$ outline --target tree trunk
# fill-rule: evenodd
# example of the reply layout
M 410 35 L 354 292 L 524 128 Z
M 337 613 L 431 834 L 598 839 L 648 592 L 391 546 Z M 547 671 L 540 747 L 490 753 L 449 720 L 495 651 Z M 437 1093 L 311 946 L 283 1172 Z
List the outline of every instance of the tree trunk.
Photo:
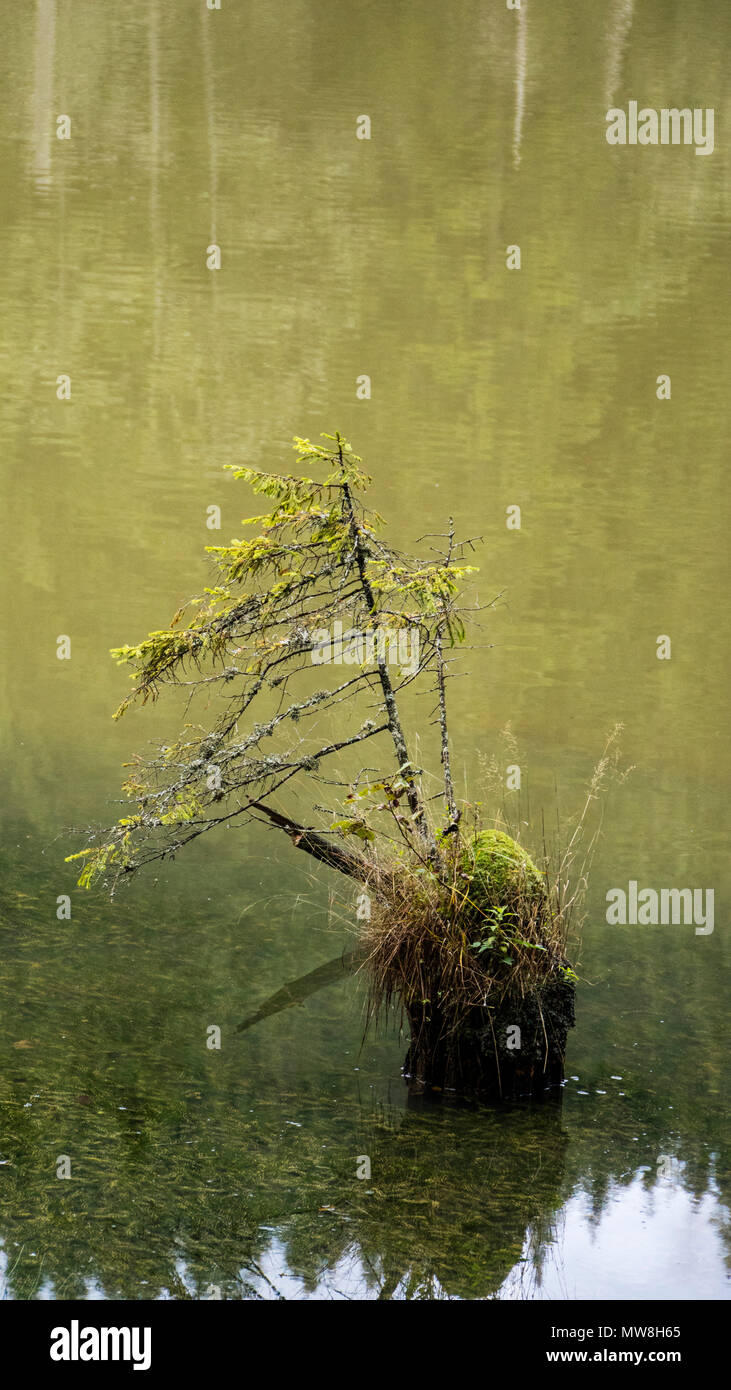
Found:
M 488 1100 L 540 1099 L 562 1084 L 568 1031 L 574 1024 L 575 989 L 572 984 L 556 981 L 537 993 L 470 1010 L 458 1032 L 448 1036 L 437 1009 L 415 1004 L 409 1012 L 411 1043 L 403 1069 L 412 1093 L 455 1092 Z

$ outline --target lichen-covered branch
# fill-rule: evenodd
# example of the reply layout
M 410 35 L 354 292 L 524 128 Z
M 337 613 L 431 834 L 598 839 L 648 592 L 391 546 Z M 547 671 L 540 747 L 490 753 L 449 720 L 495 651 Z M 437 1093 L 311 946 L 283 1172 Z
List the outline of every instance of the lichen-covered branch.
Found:
M 237 818 L 265 815 L 275 825 L 283 814 L 270 800 L 290 783 L 300 794 L 307 782 L 326 789 L 328 808 L 317 798 L 323 826 L 305 830 L 298 846 L 342 871 L 349 857 L 342 843 L 352 835 L 364 846 L 354 859 L 371 865 L 375 838 L 393 834 L 420 861 L 438 862 L 439 854 L 399 709 L 400 692 L 434 673 L 443 690 L 443 637 L 462 640 L 456 602 L 460 579 L 470 572 L 451 536 L 449 554 L 435 561 L 410 557 L 393 549 L 377 533 L 383 522 L 359 500 L 370 481 L 346 440 L 336 433 L 321 445 L 295 439 L 299 462 L 325 476 L 285 475 L 232 465 L 233 474 L 271 502 L 272 510 L 242 523 L 259 529 L 255 536 L 207 548 L 216 572 L 214 582 L 177 611 L 168 627 L 113 652 L 119 664 L 131 667 L 134 687 L 115 714 L 119 718 L 133 705 L 157 701 L 165 689 L 178 706 L 179 734 L 148 756 L 133 759 L 123 790 L 131 809 L 73 857 L 83 860 L 80 882 L 87 886 L 98 877 L 125 875 L 152 861 L 169 857 L 197 837 Z M 368 786 L 353 793 L 350 750 L 365 739 L 378 743 L 386 734 L 396 754 L 396 772 L 382 772 L 382 758 Z M 449 812 L 457 811 L 449 765 Z

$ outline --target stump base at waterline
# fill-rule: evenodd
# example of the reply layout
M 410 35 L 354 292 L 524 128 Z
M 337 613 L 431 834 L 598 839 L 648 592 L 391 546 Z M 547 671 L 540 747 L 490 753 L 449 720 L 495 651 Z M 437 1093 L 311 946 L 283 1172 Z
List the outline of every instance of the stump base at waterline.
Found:
M 563 1082 L 567 1036 L 575 1021 L 575 985 L 561 981 L 546 986 L 540 993 L 504 999 L 496 1007 L 472 1008 L 457 1034 L 448 1035 L 437 1013 L 427 1016 L 420 1010 L 414 1010 L 409 1019 L 412 1039 L 403 1070 L 411 1091 L 451 1092 L 491 1100 L 539 1099 Z

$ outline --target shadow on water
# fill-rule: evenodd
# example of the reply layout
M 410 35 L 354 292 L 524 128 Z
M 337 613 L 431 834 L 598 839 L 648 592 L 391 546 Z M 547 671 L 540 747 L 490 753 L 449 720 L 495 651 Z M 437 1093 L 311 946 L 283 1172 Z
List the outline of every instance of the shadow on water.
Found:
M 365 953 L 355 949 L 350 951 L 343 952 L 330 961 L 289 982 L 263 1002 L 256 1012 L 239 1024 L 236 1029 L 237 1034 L 243 1032 L 260 1022 L 289 1008 L 299 1005 L 323 988 L 329 985 L 342 982 L 346 975 L 354 972 L 365 959 Z

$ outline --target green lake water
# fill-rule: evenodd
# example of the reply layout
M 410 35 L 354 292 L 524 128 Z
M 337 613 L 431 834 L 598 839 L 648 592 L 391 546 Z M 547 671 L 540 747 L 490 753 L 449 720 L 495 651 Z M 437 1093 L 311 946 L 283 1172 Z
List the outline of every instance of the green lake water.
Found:
M 2 874 L 0 888 L 0 1287 L 7 1298 L 306 1297 L 727 1298 L 731 1284 L 731 1146 L 728 1120 L 729 800 L 728 315 L 729 147 L 726 135 L 731 8 L 720 0 L 523 0 L 521 11 L 490 2 L 226 0 L 213 12 L 200 0 L 32 0 L 4 7 L 0 149 L 2 329 Z M 622 722 L 622 763 L 634 771 L 607 787 L 580 943 L 571 948 L 581 979 L 561 1103 L 497 1110 L 416 1101 L 400 1076 L 406 1045 L 394 1027 L 363 1042 L 363 982 L 345 971 L 292 1006 L 240 1030 L 270 995 L 353 947 L 356 894 L 259 826 L 211 836 L 111 900 L 74 888 L 72 828 L 115 818 L 121 765 L 153 737 L 176 733 L 164 704 L 110 721 L 128 683 L 107 650 L 161 626 L 208 578 L 202 547 L 235 534 L 256 505 L 224 463 L 291 468 L 291 436 L 346 432 L 374 476 L 373 501 L 404 549 L 454 516 L 459 533 L 484 537 L 469 593 L 492 600 L 451 696 L 455 767 L 467 795 L 500 810 L 486 782 L 489 765 L 521 764 L 522 788 L 503 799 L 529 848 L 571 825 L 611 727 Z M 635 99 L 645 106 L 715 108 L 716 150 L 702 158 L 690 147 L 609 147 L 604 112 Z M 606 891 L 629 884 L 714 890 L 715 930 L 699 936 L 691 925 L 607 926 Z M 72 920 L 57 920 L 57 897 L 72 895 Z M 419 757 L 439 768 L 426 725 Z M 221 245 L 221 270 L 206 269 L 206 247 Z M 509 245 L 521 246 L 521 271 L 505 268 Z M 71 636 L 71 660 L 56 659 L 58 635 Z M 221 1051 L 205 1047 L 210 1024 L 222 1028 Z M 657 660 L 657 636 L 671 637 L 672 659 Z M 205 527 L 211 505 L 221 506 L 221 533 Z M 360 115 L 372 118 L 371 140 L 355 138 Z M 656 398 L 659 375 L 671 376 L 671 400 Z M 506 508 L 519 505 L 522 529 L 507 529 Z M 356 398 L 356 378 L 371 377 L 371 399 Z M 71 376 L 71 399 L 56 398 L 59 375 Z M 55 135 L 60 114 L 71 117 L 71 139 Z M 69 1156 L 71 1180 L 56 1178 L 59 1155 Z

